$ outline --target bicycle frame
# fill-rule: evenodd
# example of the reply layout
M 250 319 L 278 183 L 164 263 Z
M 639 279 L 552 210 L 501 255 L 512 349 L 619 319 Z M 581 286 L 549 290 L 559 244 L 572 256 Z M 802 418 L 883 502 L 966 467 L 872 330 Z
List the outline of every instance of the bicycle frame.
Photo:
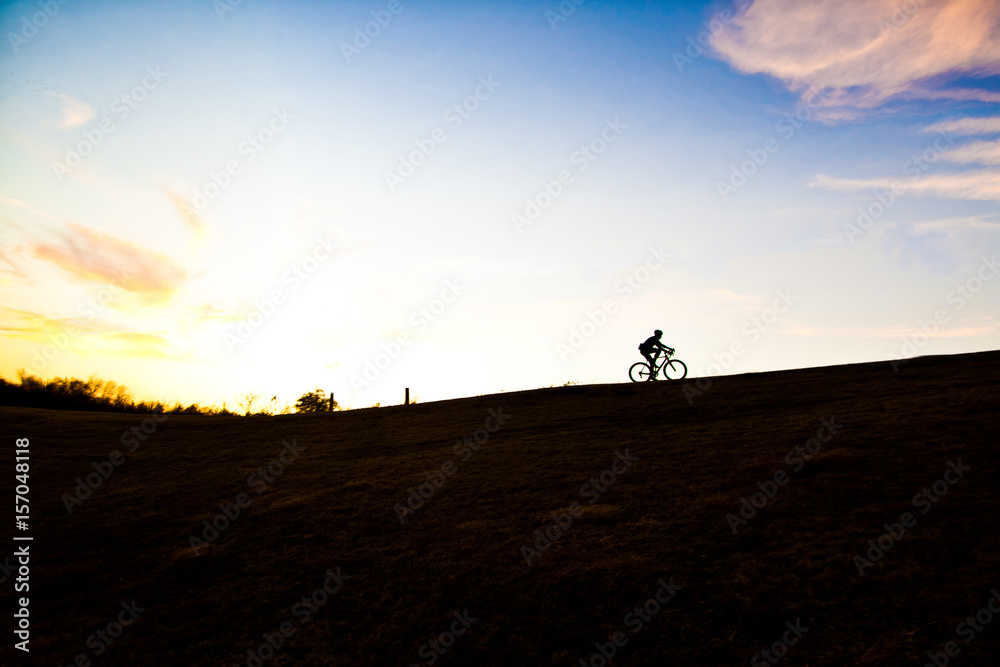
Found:
M 657 354 L 653 358 L 655 366 L 655 373 L 659 373 L 663 367 L 670 359 L 673 353 L 665 350 L 657 350 Z
M 662 373 L 665 379 L 683 379 L 687 374 L 687 368 L 684 362 L 674 357 L 674 350 L 659 349 L 652 357 L 653 363 L 651 368 L 649 360 L 634 363 L 629 370 L 629 377 L 634 382 L 639 381 L 648 372 L 648 379 L 654 379 Z M 636 370 L 641 367 L 645 370 Z M 665 367 L 669 368 L 669 374 Z

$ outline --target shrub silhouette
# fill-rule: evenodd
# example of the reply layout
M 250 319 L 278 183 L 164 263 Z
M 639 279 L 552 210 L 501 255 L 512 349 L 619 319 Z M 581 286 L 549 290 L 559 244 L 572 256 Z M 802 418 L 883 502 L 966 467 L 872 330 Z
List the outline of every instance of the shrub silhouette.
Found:
M 131 392 L 123 385 L 93 376 L 86 380 L 75 378 L 61 378 L 57 377 L 47 381 L 27 374 L 24 369 L 18 369 L 18 385 L 0 378 L 0 403 L 12 406 L 81 410 L 97 410 L 127 412 L 164 412 L 164 407 L 162 403 L 143 402 L 135 404 Z
M 213 406 L 207 408 L 192 403 L 186 407 L 177 401 L 171 408 L 159 401 L 148 401 L 136 402 L 131 391 L 124 385 L 92 376 L 86 380 L 58 377 L 46 380 L 27 374 L 23 368 L 18 370 L 18 383 L 0 378 L 0 405 L 15 407 L 27 407 L 48 409 L 189 415 L 248 416 L 287 414 L 292 410 L 289 405 L 279 408 L 276 396 L 255 410 L 255 404 L 259 404 L 261 397 L 254 393 L 244 393 L 239 398 L 239 413 L 228 409 L 224 401 L 221 407 Z M 321 412 L 329 410 L 330 399 L 321 388 L 301 395 L 294 407 L 296 412 Z M 334 409 L 339 410 L 340 406 L 334 401 Z
M 160 401 L 135 402 L 131 391 L 125 386 L 112 381 L 106 381 L 94 375 L 86 380 L 75 378 L 55 378 L 46 380 L 27 374 L 23 368 L 18 370 L 18 383 L 9 382 L 0 377 L 0 405 L 52 409 L 91 411 L 107 411 L 133 413 L 165 413 L 176 414 L 233 415 L 227 409 L 205 408 L 192 404 L 185 408 L 179 402 L 170 410 Z

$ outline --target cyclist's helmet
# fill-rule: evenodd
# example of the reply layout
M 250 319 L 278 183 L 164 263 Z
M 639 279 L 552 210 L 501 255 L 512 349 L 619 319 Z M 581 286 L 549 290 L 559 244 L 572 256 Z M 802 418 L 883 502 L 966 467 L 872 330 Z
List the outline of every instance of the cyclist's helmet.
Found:
M 658 337 L 661 336 L 663 332 L 660 330 L 655 330 L 654 333 L 654 335 Z

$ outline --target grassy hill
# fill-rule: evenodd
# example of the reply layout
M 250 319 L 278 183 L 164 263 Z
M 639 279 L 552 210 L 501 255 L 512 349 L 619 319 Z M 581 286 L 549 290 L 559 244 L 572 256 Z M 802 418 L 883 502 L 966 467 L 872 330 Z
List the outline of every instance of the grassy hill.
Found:
M 30 658 L 4 642 L 2 664 L 68 665 L 83 659 L 95 665 L 665 665 L 871 665 L 924 665 L 932 652 L 956 665 L 995 665 L 1000 652 L 1000 614 L 959 626 L 982 609 L 1000 585 L 1000 387 L 1000 352 L 914 359 L 894 370 L 884 362 L 714 378 L 699 396 L 694 381 L 564 387 L 349 412 L 250 418 L 170 416 L 159 424 L 144 416 L 0 408 L 8 449 L 1 488 L 8 499 L 13 495 L 13 439 L 31 439 L 31 530 L 31 629 Z M 5 633 L 12 629 L 14 573 L 0 571 Z

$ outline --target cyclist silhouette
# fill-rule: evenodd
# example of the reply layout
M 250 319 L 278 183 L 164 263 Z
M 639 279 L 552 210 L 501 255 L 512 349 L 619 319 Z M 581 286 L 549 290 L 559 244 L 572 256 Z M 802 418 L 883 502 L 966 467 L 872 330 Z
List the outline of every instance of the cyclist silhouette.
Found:
M 656 369 L 656 360 L 662 350 L 668 354 L 673 354 L 675 350 L 665 345 L 661 342 L 662 330 L 655 330 L 653 335 L 645 340 L 638 348 L 649 364 L 650 370 L 650 375 L 648 379 L 651 381 L 655 379 Z

